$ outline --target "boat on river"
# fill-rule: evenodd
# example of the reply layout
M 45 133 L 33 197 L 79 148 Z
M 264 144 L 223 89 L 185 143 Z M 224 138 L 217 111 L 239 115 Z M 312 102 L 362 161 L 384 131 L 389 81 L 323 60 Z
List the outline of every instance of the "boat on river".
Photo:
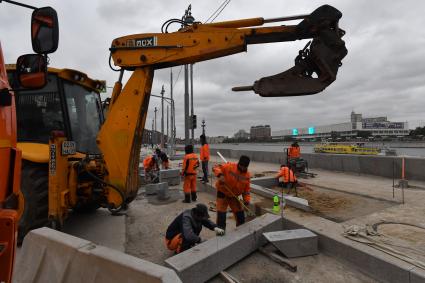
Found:
M 365 148 L 364 143 L 349 144 L 333 143 L 324 143 L 320 144 L 316 144 L 314 148 L 314 152 L 317 153 L 322 153 L 343 154 L 366 155 L 377 155 L 382 151 L 378 148 L 366 147 Z

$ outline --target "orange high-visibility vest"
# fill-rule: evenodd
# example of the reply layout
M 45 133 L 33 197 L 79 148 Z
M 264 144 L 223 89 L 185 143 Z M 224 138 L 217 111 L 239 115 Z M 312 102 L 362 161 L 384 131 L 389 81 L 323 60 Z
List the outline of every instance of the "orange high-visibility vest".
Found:
M 205 144 L 201 146 L 200 151 L 200 155 L 201 161 L 208 161 L 210 160 L 210 156 L 209 145 L 207 144 Z
M 148 171 L 152 169 L 155 165 L 155 161 L 153 157 L 154 156 L 148 156 L 143 160 L 143 164 L 145 171 Z
M 196 169 L 199 167 L 199 160 L 197 154 L 193 153 L 189 153 L 191 154 L 186 154 L 183 161 L 182 173 L 185 175 L 196 175 L 197 173 Z
M 279 173 L 276 177 L 278 178 L 283 177 L 283 182 L 287 183 L 290 182 L 295 182 L 297 180 L 295 175 L 291 169 L 285 166 L 283 168 L 282 166 Z
M 300 156 L 300 147 L 295 147 L 291 146 L 288 151 L 288 154 L 290 158 L 299 158 Z
M 214 167 L 213 170 L 215 176 L 223 175 L 225 179 L 225 185 L 217 180 L 216 185 L 217 190 L 223 193 L 228 197 L 232 197 L 242 195 L 245 202 L 250 202 L 251 199 L 250 194 L 250 173 L 248 172 L 243 173 L 239 171 L 237 167 L 237 163 L 226 163 Z

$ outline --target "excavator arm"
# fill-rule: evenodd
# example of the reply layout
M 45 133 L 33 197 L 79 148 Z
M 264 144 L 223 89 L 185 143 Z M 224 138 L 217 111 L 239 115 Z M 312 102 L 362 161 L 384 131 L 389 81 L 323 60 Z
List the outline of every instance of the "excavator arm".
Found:
M 154 70 L 203 61 L 226 56 L 246 51 L 249 44 L 257 44 L 312 39 L 295 59 L 295 66 L 284 72 L 260 79 L 250 86 L 237 87 L 232 90 L 239 91 L 251 90 L 260 95 L 266 97 L 311 95 L 322 91 L 335 80 L 341 61 L 347 53 L 344 41 L 341 39 L 345 32 L 337 25 L 343 13 L 328 5 L 323 5 L 309 15 L 273 19 L 255 18 L 205 24 L 199 23 L 185 24 L 178 32 L 138 34 L 121 37 L 113 40 L 110 50 L 114 65 L 120 67 L 120 78 L 113 90 L 108 117 L 99 133 L 97 141 L 105 160 L 109 175 L 109 181 L 122 189 L 128 199 L 132 199 L 137 191 L 137 172 L 142 133 L 145 124 Z M 264 24 L 295 19 L 303 19 L 298 25 L 263 26 Z M 134 71 L 123 90 L 121 79 L 124 71 Z M 110 202 L 115 203 L 116 196 L 110 195 Z

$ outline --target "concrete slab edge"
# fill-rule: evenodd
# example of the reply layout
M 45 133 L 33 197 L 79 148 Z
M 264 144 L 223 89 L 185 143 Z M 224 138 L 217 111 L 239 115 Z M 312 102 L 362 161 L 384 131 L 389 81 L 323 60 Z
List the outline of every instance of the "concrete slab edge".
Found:
M 341 225 L 316 216 L 310 216 L 318 221 L 307 220 L 286 218 L 284 223 L 284 229 L 292 229 L 305 228 L 310 230 L 319 236 L 319 250 L 330 255 L 335 256 L 344 261 L 351 263 L 364 273 L 380 282 L 388 282 L 392 283 L 401 282 L 408 282 L 412 283 L 421 282 L 425 282 L 425 271 L 413 265 L 393 257 L 385 253 L 363 244 L 351 241 L 340 234 L 342 231 Z M 330 231 L 336 231 L 334 234 Z
M 262 233 L 274 231 L 282 229 L 282 222 L 280 217 L 272 214 L 265 214 L 229 232 L 224 237 L 215 237 L 193 248 L 182 253 L 169 258 L 165 261 L 166 265 L 174 269 L 177 273 L 183 282 L 205 282 L 230 266 L 236 263 L 256 250 L 267 242 Z

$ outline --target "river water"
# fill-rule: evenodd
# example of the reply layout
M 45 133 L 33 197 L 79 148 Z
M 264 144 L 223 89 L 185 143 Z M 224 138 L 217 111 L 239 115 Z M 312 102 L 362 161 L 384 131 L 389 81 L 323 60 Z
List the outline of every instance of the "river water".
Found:
M 259 151 L 278 152 L 282 152 L 291 144 L 275 143 L 241 143 L 237 144 L 231 143 L 223 143 L 221 144 L 210 144 L 210 149 L 233 149 L 246 150 Z M 398 143 L 392 146 L 392 143 L 385 143 L 384 146 L 395 150 L 398 156 L 404 156 L 425 157 L 425 144 L 421 147 L 409 147 L 413 145 L 406 143 L 404 146 L 402 143 Z M 308 153 L 313 153 L 314 144 L 300 144 L 301 152 Z M 378 147 L 382 147 L 382 143 L 378 146 L 375 144 L 371 146 Z

